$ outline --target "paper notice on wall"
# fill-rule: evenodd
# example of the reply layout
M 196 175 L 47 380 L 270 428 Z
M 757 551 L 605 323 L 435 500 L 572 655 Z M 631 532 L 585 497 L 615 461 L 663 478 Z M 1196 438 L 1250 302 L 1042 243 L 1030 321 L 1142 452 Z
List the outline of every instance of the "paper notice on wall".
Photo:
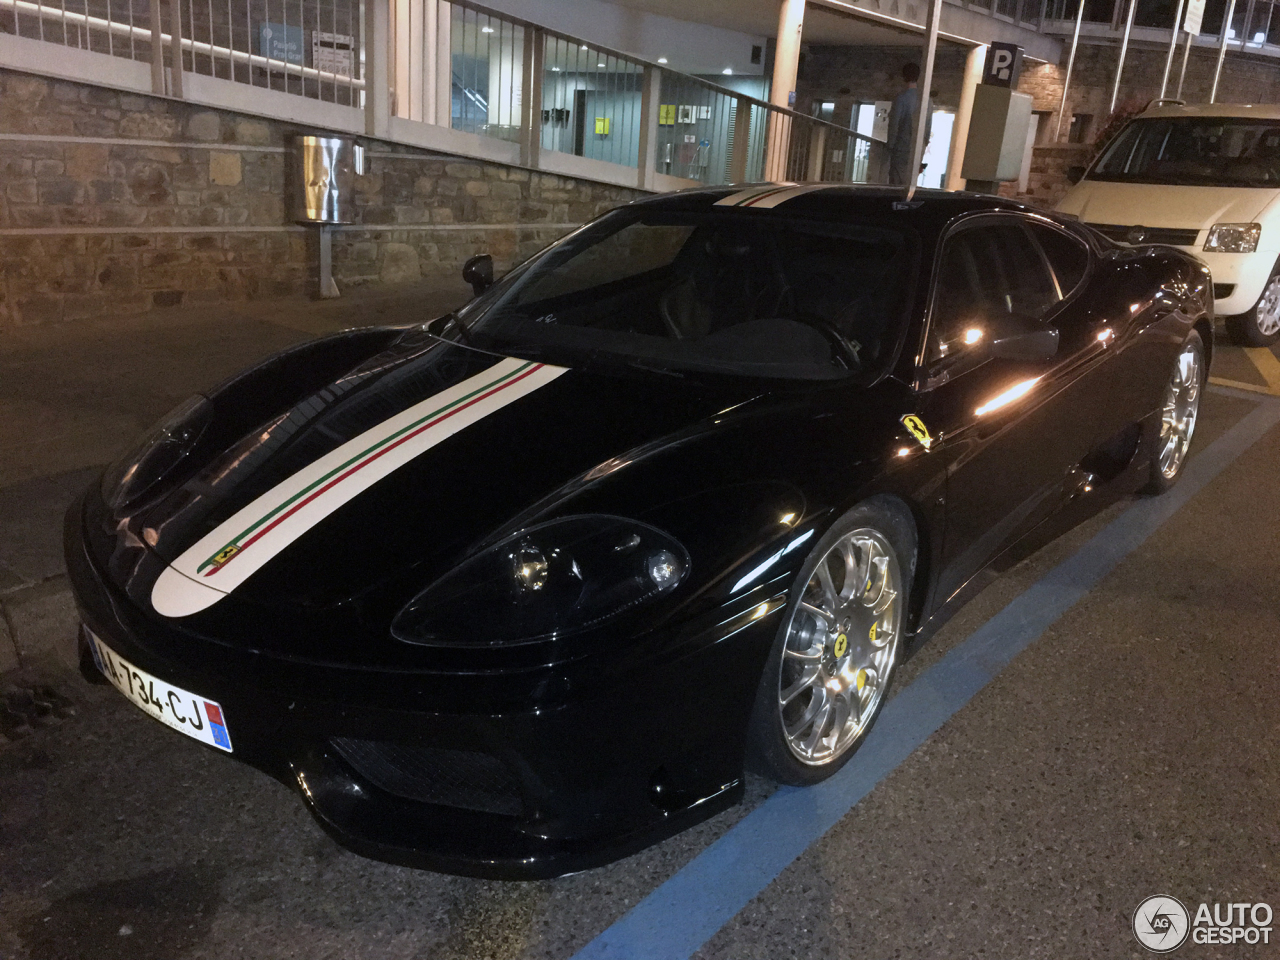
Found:
M 1199 35 L 1207 0 L 1188 0 L 1183 26 L 1187 33 L 1194 35 Z
M 344 77 L 351 77 L 353 72 L 354 54 L 354 36 L 318 31 L 312 31 L 312 61 L 314 68 L 322 72 L 334 74 Z

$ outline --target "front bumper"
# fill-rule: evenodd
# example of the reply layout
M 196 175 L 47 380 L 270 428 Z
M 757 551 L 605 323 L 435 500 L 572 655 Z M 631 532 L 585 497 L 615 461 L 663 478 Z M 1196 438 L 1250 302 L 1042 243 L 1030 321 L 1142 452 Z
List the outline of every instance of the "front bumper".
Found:
M 80 503 L 67 514 L 66 547 L 70 579 L 85 624 L 121 655 L 157 677 L 221 703 L 236 757 L 297 790 L 320 825 L 343 845 L 361 854 L 394 863 L 458 874 L 503 879 L 541 879 L 608 863 L 669 836 L 737 802 L 742 793 L 743 739 L 761 669 L 777 627 L 775 613 L 706 642 L 681 642 L 678 662 L 661 661 L 634 667 L 601 688 L 575 699 L 562 692 L 527 711 L 503 713 L 436 712 L 422 696 L 423 684 L 410 675 L 287 662 L 262 653 L 211 644 L 142 609 L 103 575 L 86 546 Z M 440 785 L 442 762 L 464 782 Z M 385 760 L 410 759 L 388 773 Z M 419 778 L 406 790 L 405 768 Z
M 1213 253 L 1194 247 L 1178 247 L 1196 257 L 1209 266 L 1215 287 L 1229 285 L 1233 288 L 1227 297 L 1214 299 L 1214 312 L 1217 317 L 1235 316 L 1250 310 L 1258 301 L 1277 261 L 1277 250 L 1260 251 L 1250 254 Z

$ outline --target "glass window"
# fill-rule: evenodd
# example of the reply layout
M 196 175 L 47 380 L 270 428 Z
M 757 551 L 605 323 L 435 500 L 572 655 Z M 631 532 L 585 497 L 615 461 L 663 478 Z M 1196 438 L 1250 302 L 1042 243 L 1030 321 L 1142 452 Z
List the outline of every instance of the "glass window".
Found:
M 1179 185 L 1210 185 L 1256 187 L 1273 187 L 1280 184 L 1280 121 L 1203 117 L 1140 118 L 1127 126 L 1106 150 L 1089 175 L 1091 180 Z
M 687 211 L 620 210 L 565 238 L 507 276 L 461 312 L 467 335 L 485 348 L 549 362 L 609 361 L 638 362 L 649 368 L 691 369 L 783 377 L 815 378 L 874 373 L 890 355 L 905 322 L 904 302 L 911 288 L 913 236 L 896 223 L 801 220 L 714 207 Z
M 1059 230 L 1039 224 L 1033 224 L 1029 227 L 1039 243 L 1053 270 L 1063 297 L 1069 296 L 1083 279 L 1088 267 L 1088 250 L 1085 244 Z
M 930 328 L 930 360 L 954 357 L 1000 332 L 1011 329 L 1023 329 L 1042 318 L 1060 298 L 1044 258 L 1021 223 L 1007 222 L 970 228 L 948 238 L 943 250 Z

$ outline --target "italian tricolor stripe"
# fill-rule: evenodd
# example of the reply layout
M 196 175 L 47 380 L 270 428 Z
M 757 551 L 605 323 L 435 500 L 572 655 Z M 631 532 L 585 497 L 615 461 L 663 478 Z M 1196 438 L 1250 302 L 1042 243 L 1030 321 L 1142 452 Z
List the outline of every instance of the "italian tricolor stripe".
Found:
M 153 607 L 166 616 L 186 616 L 215 603 L 323 519 L 382 478 L 450 436 L 561 375 L 566 369 L 518 359 L 505 359 L 486 370 L 407 409 L 345 443 L 254 500 L 182 554 L 161 576 L 152 591 Z

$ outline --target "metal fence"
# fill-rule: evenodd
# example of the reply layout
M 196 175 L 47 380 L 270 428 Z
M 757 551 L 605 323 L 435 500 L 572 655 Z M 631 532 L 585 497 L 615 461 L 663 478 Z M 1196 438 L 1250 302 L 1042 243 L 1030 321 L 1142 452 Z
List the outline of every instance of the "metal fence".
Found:
M 358 105 L 358 90 L 364 86 L 361 76 L 361 26 L 358 0 L 174 0 L 181 12 L 181 46 L 185 71 L 345 105 Z
M 369 96 L 384 98 L 393 116 L 427 127 L 434 125 L 519 145 L 521 159 L 538 166 L 534 149 L 550 157 L 549 169 L 566 169 L 556 154 L 598 163 L 578 168 L 620 183 L 674 185 L 653 175 L 713 185 L 769 179 L 875 182 L 884 167 L 883 144 L 846 127 L 778 107 L 705 78 L 690 76 L 466 2 L 407 0 L 55 0 L 0 0 L 0 18 L 9 11 L 14 34 L 52 44 L 152 63 L 152 91 L 181 97 L 183 73 L 369 111 Z M 387 16 L 388 50 L 369 51 L 370 16 Z M 389 63 L 386 91 L 370 88 L 371 53 Z M 280 101 L 263 101 L 264 112 L 279 108 Z
M 152 3 L 148 0 L 60 0 L 56 3 L 45 0 L 0 0 L 0 12 L 7 12 L 12 19 L 0 28 L 11 25 L 13 34 L 69 47 L 147 62 L 153 58 L 152 29 Z

